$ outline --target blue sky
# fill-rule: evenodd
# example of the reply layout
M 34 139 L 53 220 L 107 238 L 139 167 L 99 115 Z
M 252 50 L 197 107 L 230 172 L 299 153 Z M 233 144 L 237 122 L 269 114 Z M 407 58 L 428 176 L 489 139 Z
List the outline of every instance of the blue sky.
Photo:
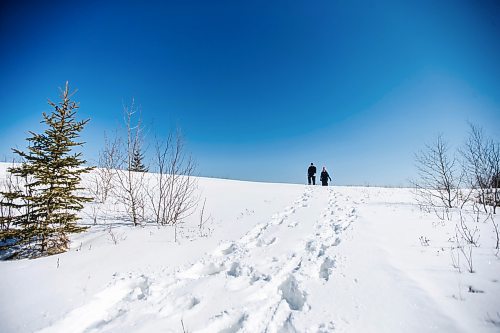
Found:
M 500 2 L 490 1 L 343 1 L 52 1 L 39 4 L 26 1 L 3 1 L 0 13 L 0 158 L 10 158 L 10 147 L 24 147 L 28 130 L 40 130 L 41 112 L 50 111 L 46 98 L 57 100 L 59 87 L 66 81 L 79 90 L 74 99 L 80 102 L 80 118 L 92 118 L 83 135 L 86 159 L 93 161 L 103 142 L 104 131 L 111 131 L 121 123 L 123 105 L 133 98 L 141 107 L 144 120 L 152 132 L 165 133 L 177 125 L 182 128 L 190 150 L 197 161 L 199 175 L 259 181 L 304 183 L 309 162 L 328 167 L 335 184 L 404 185 L 414 174 L 414 153 L 441 132 L 455 148 L 465 140 L 468 120 L 482 127 L 498 141 L 500 116 Z

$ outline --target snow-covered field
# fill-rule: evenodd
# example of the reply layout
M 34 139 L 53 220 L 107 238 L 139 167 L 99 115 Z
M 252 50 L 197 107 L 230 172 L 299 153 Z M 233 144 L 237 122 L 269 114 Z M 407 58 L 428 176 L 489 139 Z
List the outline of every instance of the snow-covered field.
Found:
M 0 332 L 323 332 L 500 332 L 500 258 L 494 254 L 495 240 L 492 223 L 476 223 L 480 231 L 479 247 L 473 247 L 474 273 L 468 273 L 462 260 L 461 273 L 453 267 L 450 252 L 457 214 L 452 221 L 441 221 L 433 214 L 421 211 L 415 203 L 412 191 L 408 189 L 353 187 L 329 187 L 259 183 L 200 178 L 198 182 L 202 198 L 206 198 L 205 217 L 210 217 L 203 230 L 198 229 L 199 211 L 193 215 L 178 229 L 180 239 L 174 243 L 174 228 L 149 225 L 134 227 L 123 221 L 102 219 L 86 233 L 73 236 L 72 247 L 68 253 L 39 259 L 0 262 Z M 90 204 L 86 210 L 84 222 L 92 224 Z

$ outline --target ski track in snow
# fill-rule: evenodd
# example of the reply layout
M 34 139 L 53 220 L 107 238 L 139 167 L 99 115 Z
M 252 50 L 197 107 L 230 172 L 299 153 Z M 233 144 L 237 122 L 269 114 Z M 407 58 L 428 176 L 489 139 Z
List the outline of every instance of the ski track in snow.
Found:
M 174 273 L 160 272 L 148 275 L 131 273 L 126 276 L 116 276 L 109 286 L 94 296 L 90 302 L 68 313 L 65 317 L 39 332 L 83 332 L 148 331 L 148 324 L 153 328 L 161 327 L 164 332 L 182 332 L 181 320 L 188 332 L 295 332 L 294 318 L 297 314 L 311 311 L 311 306 L 307 301 L 308 291 L 303 282 L 325 283 L 335 275 L 336 259 L 334 248 L 341 243 L 343 233 L 356 219 L 355 203 L 332 188 L 319 188 L 306 186 L 301 196 L 282 211 L 273 215 L 269 220 L 256 225 L 237 241 L 223 243 L 189 267 L 180 268 Z M 315 331 L 327 331 L 333 324 L 318 322 Z M 197 316 L 207 312 L 211 316 L 200 320 Z M 218 300 L 219 308 L 210 300 L 223 297 L 224 301 Z

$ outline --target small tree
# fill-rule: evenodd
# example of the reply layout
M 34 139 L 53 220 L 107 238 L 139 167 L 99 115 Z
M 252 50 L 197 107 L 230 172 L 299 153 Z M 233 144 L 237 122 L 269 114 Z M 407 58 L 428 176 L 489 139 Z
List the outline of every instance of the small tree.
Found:
M 194 194 L 197 187 L 196 181 L 193 176 L 195 171 L 195 164 L 192 158 L 185 152 L 184 140 L 179 129 L 174 135 L 170 134 L 165 141 L 156 140 L 154 160 L 156 171 L 153 175 L 154 185 L 149 187 L 147 192 L 150 200 L 150 206 L 155 219 L 158 224 L 164 225 L 168 224 L 177 226 L 178 223 L 193 213 L 199 198 Z
M 489 162 L 491 166 L 491 174 L 492 172 L 490 184 L 491 192 L 491 203 L 493 207 L 493 214 L 496 214 L 496 207 L 500 207 L 500 144 L 495 142 L 491 141 L 489 147 Z
M 447 211 L 456 205 L 459 197 L 459 188 L 462 178 L 461 176 L 457 176 L 456 163 L 456 157 L 449 157 L 449 152 L 448 144 L 443 140 L 442 136 L 438 136 L 435 142 L 431 145 L 426 145 L 425 150 L 416 155 L 416 160 L 419 176 L 418 180 L 414 182 L 419 198 L 420 203 L 435 209 L 441 207 Z
M 141 151 L 140 147 L 134 147 L 133 150 L 132 158 L 131 163 L 131 171 L 138 172 L 148 172 L 148 168 L 143 164 L 144 155 Z
M 112 191 L 116 170 L 119 166 L 120 162 L 120 140 L 116 136 L 110 141 L 106 135 L 105 136 L 104 148 L 99 153 L 99 157 L 96 169 L 91 180 L 90 188 L 89 189 L 96 203 L 105 203 Z
M 485 137 L 482 129 L 474 125 L 470 124 L 470 132 L 469 137 L 462 152 L 464 159 L 464 168 L 467 176 L 467 180 L 471 188 L 475 190 L 478 201 L 482 204 L 486 214 L 488 211 L 488 206 L 493 206 L 493 213 L 496 213 L 496 208 L 500 203 L 499 197 L 500 195 L 497 176 L 500 172 L 500 146 L 491 139 Z
M 116 197 L 125 207 L 128 216 L 132 221 L 135 226 L 140 225 L 144 219 L 145 201 L 144 185 L 145 173 L 134 171 L 134 157 L 142 141 L 142 123 L 140 117 L 137 121 L 133 121 L 138 111 L 133 100 L 132 105 L 124 107 L 124 118 L 126 129 L 126 140 L 123 141 L 119 140 L 123 145 L 119 151 L 119 167 L 116 171 L 116 175 L 117 185 L 114 193 Z
M 55 104 L 49 100 L 49 104 L 54 109 L 50 115 L 43 113 L 43 122 L 48 128 L 41 134 L 30 132 L 28 152 L 13 149 L 23 160 L 22 165 L 12 167 L 7 170 L 12 174 L 26 180 L 25 191 L 9 192 L 10 197 L 17 205 L 21 212 L 14 220 L 17 230 L 15 244 L 20 250 L 20 255 L 34 256 L 58 253 L 66 250 L 69 245 L 68 233 L 79 232 L 86 229 L 75 224 L 79 219 L 76 213 L 83 208 L 83 203 L 92 200 L 77 193 L 80 189 L 81 175 L 93 169 L 82 165 L 86 162 L 81 159 L 81 153 L 73 153 L 72 148 L 84 144 L 76 141 L 88 120 L 76 121 L 75 117 L 78 106 L 70 97 L 68 82 L 61 94 L 61 102 Z

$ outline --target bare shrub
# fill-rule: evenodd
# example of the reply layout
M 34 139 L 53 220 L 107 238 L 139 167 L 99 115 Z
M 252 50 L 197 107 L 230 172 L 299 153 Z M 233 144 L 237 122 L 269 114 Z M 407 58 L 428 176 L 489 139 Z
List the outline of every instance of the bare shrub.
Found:
M 496 208 L 500 206 L 500 144 L 490 141 L 489 148 L 489 155 L 488 159 L 491 167 L 491 178 L 490 182 L 491 192 L 491 201 L 488 203 L 493 206 L 493 214 L 496 214 Z
M 482 204 L 485 213 L 488 213 L 488 206 L 493 207 L 493 213 L 496 213 L 496 207 L 500 204 L 499 195 L 500 196 L 497 176 L 500 172 L 500 151 L 499 144 L 490 139 L 485 137 L 482 129 L 474 125 L 470 124 L 470 134 L 462 151 L 462 155 L 464 159 L 464 167 L 468 184 L 474 191 L 476 201 Z
M 164 142 L 157 139 L 155 145 L 154 166 L 156 173 L 152 174 L 153 180 L 153 184 L 149 186 L 147 193 L 154 220 L 161 225 L 175 225 L 192 214 L 199 201 L 199 199 L 195 192 L 197 188 L 197 184 L 194 176 L 195 168 L 195 164 L 192 158 L 187 153 L 185 147 L 184 140 L 179 129 L 174 134 L 170 134 Z
M 419 240 L 422 246 L 428 246 L 430 245 L 430 241 L 427 237 L 423 236 L 421 236 L 420 235 Z
M 204 229 L 206 225 L 211 219 L 211 215 L 207 216 L 205 216 L 205 209 L 206 203 L 206 199 L 205 197 L 203 204 L 202 209 L 201 207 L 199 222 L 198 226 L 200 235 L 202 238 L 205 234 L 204 233 Z
M 99 153 L 99 158 L 97 162 L 97 167 L 90 173 L 87 189 L 93 200 L 90 207 L 90 217 L 95 225 L 100 218 L 107 218 L 107 208 L 106 204 L 113 191 L 113 188 L 116 184 L 116 174 L 121 162 L 121 154 L 120 150 L 121 142 L 119 137 L 115 134 L 113 138 L 109 139 L 105 133 L 104 144 L 102 149 Z
M 470 273 L 474 273 L 473 258 L 473 249 L 479 246 L 478 242 L 480 237 L 479 230 L 477 226 L 477 222 L 479 218 L 480 212 L 478 211 L 475 212 L 476 216 L 470 216 L 464 215 L 460 210 L 460 218 L 455 227 L 455 244 L 451 249 L 452 263 L 454 267 L 461 271 L 460 264 L 460 258 L 463 258 L 468 272 Z M 475 225 L 471 228 L 471 224 Z
M 455 156 L 450 157 L 448 144 L 443 140 L 442 136 L 438 136 L 435 142 L 430 145 L 426 145 L 424 150 L 416 154 L 416 163 L 418 171 L 418 180 L 413 182 L 416 190 L 417 198 L 419 205 L 432 210 L 442 219 L 446 218 L 451 219 L 450 213 L 450 209 L 457 206 L 460 193 L 460 187 L 462 180 L 462 176 L 457 174 L 457 161 Z
M 496 222 L 493 215 L 491 214 L 490 213 L 489 218 L 493 226 L 495 237 L 496 242 L 495 243 L 496 255 L 498 255 L 500 248 L 500 229 L 498 223 L 496 223 Z
M 480 236 L 479 232 L 479 228 L 475 224 L 474 227 L 470 227 L 468 223 L 467 224 L 467 219 L 462 212 L 461 210 L 460 212 L 460 219 L 456 226 L 456 230 L 461 239 L 465 241 L 468 244 L 470 244 L 474 246 L 474 247 L 478 247 L 478 243 Z
M 111 240 L 114 245 L 116 245 L 120 242 L 118 241 L 122 241 L 126 239 L 126 237 L 123 233 L 119 234 L 116 233 L 113 229 L 111 225 L 108 226 L 107 231 L 110 240 Z
M 459 273 L 463 272 L 461 271 L 460 258 L 460 254 L 458 248 L 455 246 L 451 246 L 450 250 L 450 254 L 452 263 L 452 265 Z
M 473 246 L 470 244 L 466 244 L 460 243 L 458 247 L 463 256 L 464 257 L 467 264 L 467 271 L 470 273 L 475 273 L 473 266 Z
M 125 208 L 127 215 L 135 226 L 139 225 L 144 221 L 145 201 L 145 191 L 144 187 L 145 173 L 133 171 L 133 165 L 134 155 L 141 143 L 143 132 L 142 124 L 138 110 L 133 100 L 131 106 L 124 106 L 124 118 L 126 133 L 126 137 L 120 148 L 117 153 L 118 155 L 117 159 L 118 163 L 115 174 L 116 180 L 113 193 L 117 199 Z M 134 119 L 138 116 L 138 121 Z
M 116 171 L 120 166 L 122 157 L 120 151 L 121 142 L 119 137 L 116 135 L 110 140 L 105 134 L 105 140 L 103 149 L 99 153 L 99 157 L 97 167 L 92 174 L 92 183 L 90 189 L 91 193 L 96 201 L 102 203 L 106 202 L 112 190 L 114 183 Z
M 461 272 L 460 259 L 462 256 L 465 260 L 467 271 L 470 273 L 474 273 L 473 264 L 473 251 L 474 245 L 464 240 L 461 236 L 458 231 L 459 226 L 456 226 L 456 237 L 455 235 L 456 242 L 454 247 L 452 247 L 452 260 L 454 267 L 458 269 L 459 272 Z
M 137 226 L 149 221 L 162 225 L 175 225 L 177 239 L 177 225 L 193 213 L 199 201 L 196 194 L 197 184 L 194 175 L 196 165 L 190 155 L 186 152 L 184 140 L 179 129 L 171 133 L 164 139 L 155 138 L 151 165 L 153 173 L 147 173 L 150 167 L 143 164 L 144 131 L 139 111 L 133 100 L 130 106 L 125 106 L 123 111 L 124 117 L 125 131 L 117 131 L 115 138 L 110 140 L 106 138 L 105 146 L 99 157 L 99 167 L 95 173 L 92 184 L 92 192 L 97 202 L 105 202 L 110 196 L 119 203 L 118 208 L 123 210 L 127 219 Z M 94 208 L 92 212 L 95 222 L 98 208 Z

